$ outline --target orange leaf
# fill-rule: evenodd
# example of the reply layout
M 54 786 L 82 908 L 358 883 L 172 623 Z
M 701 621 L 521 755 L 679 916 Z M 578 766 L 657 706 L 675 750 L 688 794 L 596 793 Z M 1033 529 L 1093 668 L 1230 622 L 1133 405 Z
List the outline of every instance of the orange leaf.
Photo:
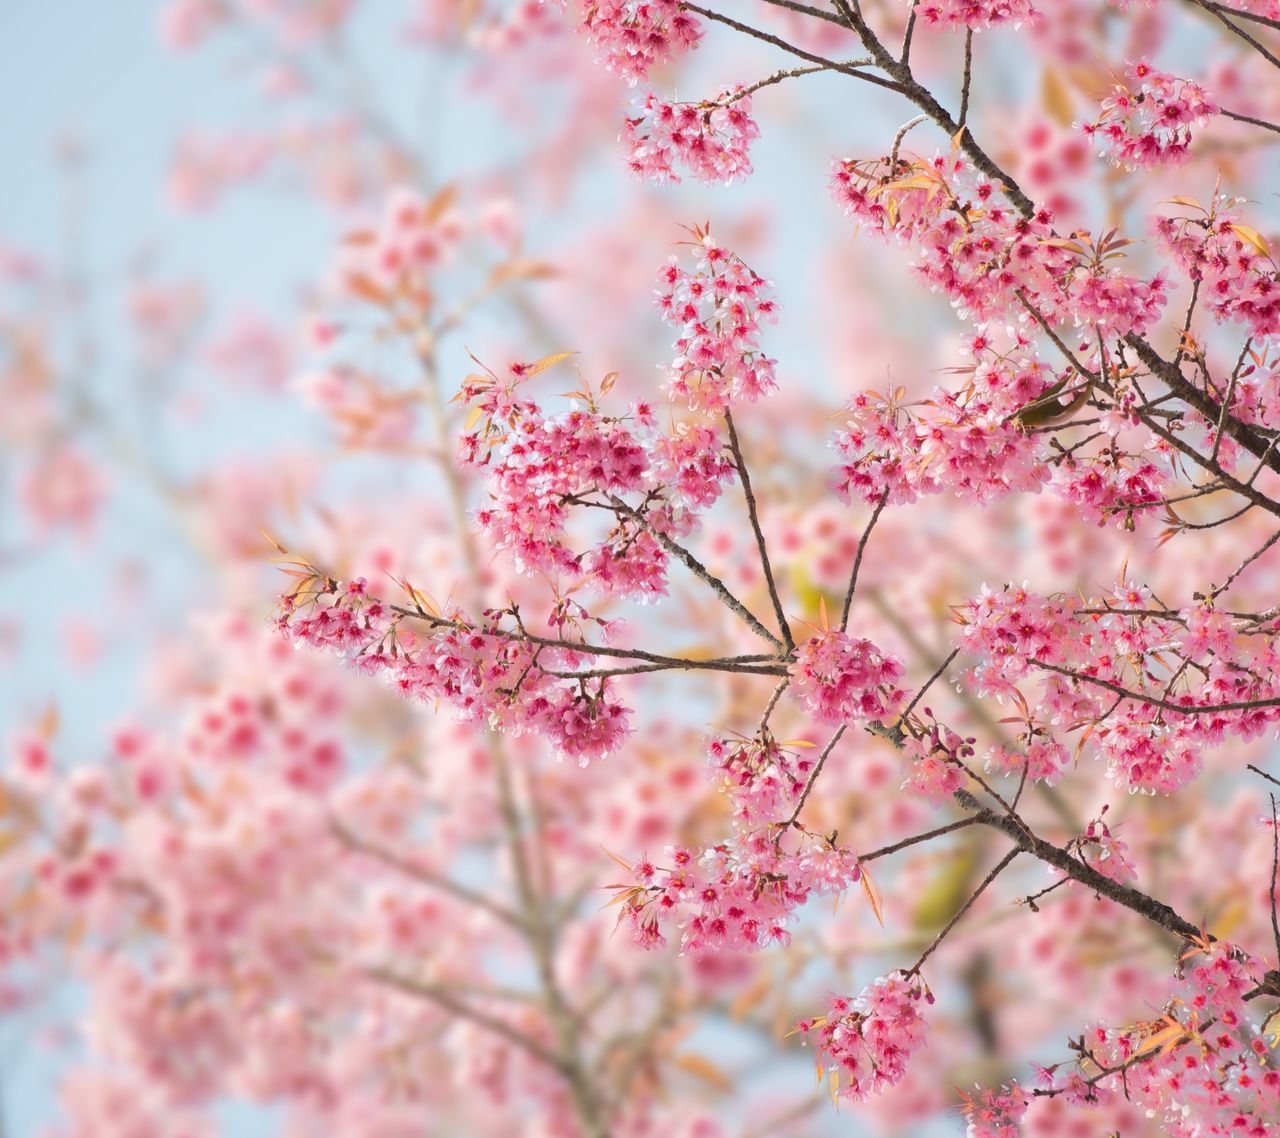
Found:
M 424 215 L 424 219 L 427 224 L 434 224 L 440 220 L 454 203 L 458 195 L 458 188 L 456 184 L 450 183 L 441 188 L 428 203 Z
M 537 375 L 558 363 L 576 354 L 574 351 L 565 351 L 548 356 L 526 366 L 521 373 L 524 378 L 531 378 Z
M 686 1053 L 673 1057 L 672 1062 L 685 1071 L 699 1078 L 722 1092 L 730 1092 L 733 1088 L 733 1081 L 706 1057 L 695 1053 Z
M 1264 256 L 1270 258 L 1271 254 L 1267 242 L 1258 231 L 1250 227 L 1234 223 L 1230 223 L 1229 228 Z
M 1042 81 L 1042 99 L 1045 109 L 1058 126 L 1064 129 L 1070 129 L 1074 116 L 1074 111 L 1070 91 L 1060 75 L 1053 67 L 1044 70 Z
M 352 274 L 347 279 L 346 283 L 348 288 L 358 296 L 375 304 L 386 305 L 390 300 L 389 294 L 368 277 L 362 274 Z
M 626 870 L 630 874 L 634 874 L 634 870 L 631 864 L 601 845 L 601 849 L 617 864 Z
M 861 885 L 874 914 L 879 924 L 884 928 L 883 905 L 883 896 L 879 888 L 874 881 L 866 867 L 861 866 Z

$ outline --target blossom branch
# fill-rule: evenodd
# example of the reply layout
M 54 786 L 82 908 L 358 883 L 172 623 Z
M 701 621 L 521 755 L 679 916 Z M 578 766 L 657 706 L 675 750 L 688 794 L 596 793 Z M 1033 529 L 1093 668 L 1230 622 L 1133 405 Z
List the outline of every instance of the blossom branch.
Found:
M 1059 847 L 1028 831 L 1007 815 L 982 806 L 970 792 L 961 789 L 954 797 L 960 805 L 971 812 L 975 821 L 1005 833 L 1021 848 L 1046 864 L 1058 869 L 1096 893 L 1132 911 L 1172 933 L 1185 938 L 1199 936 L 1199 928 L 1181 916 L 1169 906 L 1132 887 L 1113 880 Z
M 1199 715 L 1251 710 L 1263 707 L 1280 706 L 1280 697 L 1263 697 L 1247 700 L 1213 704 L 1182 704 L 1127 688 L 1116 682 L 1040 660 L 1033 659 L 1028 662 L 1038 668 L 1059 674 L 1071 679 L 1105 689 L 1124 698 L 1158 707 L 1164 710 L 1183 715 Z
M 854 66 L 838 63 L 791 44 L 779 37 L 714 11 L 692 3 L 683 3 L 683 8 L 753 38 L 770 44 L 787 53 L 823 67 L 895 92 L 900 91 L 900 86 L 893 81 L 861 70 Z
M 729 609 L 741 618 L 753 632 L 782 650 L 785 646 L 779 638 L 768 630 L 750 610 L 730 591 L 723 581 L 710 572 L 693 554 L 666 534 L 652 526 L 645 515 L 613 494 L 610 499 L 614 509 L 626 514 L 643 527 L 669 553 L 680 561 L 697 577 L 704 582 Z

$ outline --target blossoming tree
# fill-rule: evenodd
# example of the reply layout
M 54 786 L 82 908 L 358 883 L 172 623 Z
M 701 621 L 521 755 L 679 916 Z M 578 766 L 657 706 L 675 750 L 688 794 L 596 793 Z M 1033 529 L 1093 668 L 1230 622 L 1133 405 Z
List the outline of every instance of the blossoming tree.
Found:
M 180 1135 L 214 1132 L 206 1110 L 227 1096 L 278 1105 L 288 1134 L 755 1135 L 878 1128 L 914 1134 L 936 1117 L 982 1138 L 1018 1134 L 1273 1134 L 1280 1125 L 1280 838 L 1268 748 L 1280 716 L 1275 548 L 1280 542 L 1279 280 L 1264 201 L 1280 99 L 1280 9 L 1261 3 L 938 2 L 689 4 L 671 0 L 571 0 L 565 5 L 428 5 L 422 35 L 444 43 L 465 20 L 495 59 L 554 52 L 581 85 L 656 83 L 621 114 L 617 157 L 643 181 L 733 183 L 751 175 L 757 101 L 820 82 L 843 122 L 853 108 L 879 131 L 872 153 L 791 172 L 791 185 L 829 183 L 828 241 L 887 244 L 898 306 L 918 314 L 896 348 L 891 379 L 862 375 L 843 401 L 770 355 L 793 310 L 756 257 L 711 224 L 689 224 L 654 278 L 616 270 L 580 335 L 632 304 L 648 350 L 524 351 L 560 313 L 527 307 L 492 348 L 450 346 L 478 309 L 549 275 L 484 207 L 432 179 L 367 106 L 352 148 L 372 146 L 367 177 L 396 180 L 376 218 L 346 232 L 312 329 L 321 364 L 296 386 L 350 447 L 432 466 L 428 484 L 385 497 L 391 520 L 431 535 L 416 560 L 380 556 L 361 536 L 280 533 L 269 540 L 288 581 L 270 632 L 237 618 L 213 626 L 213 683 L 192 689 L 179 743 L 147 728 L 120 733 L 108 764 L 55 773 L 48 730 L 25 736 L 7 791 L 5 957 L 17 977 L 59 945 L 90 990 L 94 1063 L 69 1075 L 67 1134 Z M 745 43 L 791 58 L 692 102 L 665 95 L 704 53 L 733 69 Z M 743 1117 L 736 1100 L 764 1079 L 732 1058 L 745 1037 L 770 1069 L 816 1061 L 820 1092 L 801 1085 Z M 237 5 L 184 0 L 167 23 L 179 42 L 241 17 Z M 1018 121 L 994 81 L 1036 60 L 1040 112 Z M 389 759 L 355 763 L 342 736 L 358 727 Z M 823 312 L 824 326 L 875 300 L 865 284 Z M 925 344 L 933 294 L 949 302 L 951 329 Z M 347 7 L 316 5 L 322 30 Z M 498 252 L 468 242 L 488 227 Z

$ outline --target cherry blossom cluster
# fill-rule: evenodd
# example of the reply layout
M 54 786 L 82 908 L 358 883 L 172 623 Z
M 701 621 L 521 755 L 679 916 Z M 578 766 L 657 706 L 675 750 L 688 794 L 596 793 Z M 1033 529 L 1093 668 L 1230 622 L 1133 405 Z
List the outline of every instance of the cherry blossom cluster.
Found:
M 1125 885 L 1137 880 L 1137 871 L 1129 858 L 1127 844 L 1110 830 L 1107 824 L 1100 817 L 1090 821 L 1083 834 L 1076 842 L 1076 847 L 1084 860 L 1093 868 L 1112 880 Z
M 403 188 L 391 192 L 384 203 L 382 216 L 375 228 L 353 233 L 346 240 L 336 268 L 341 284 L 359 296 L 378 290 L 393 292 L 444 262 L 453 254 L 464 231 L 462 216 L 447 197 L 430 200 L 418 192 Z
M 1033 1094 L 1063 1097 L 1078 1107 L 1129 1099 L 1175 1138 L 1190 1138 L 1201 1135 L 1268 1135 L 1280 1106 L 1280 1077 L 1269 1044 L 1250 1021 L 1248 999 L 1271 981 L 1261 960 L 1231 943 L 1198 938 L 1188 951 L 1161 1018 L 1119 1029 L 1098 1023 L 1071 1045 L 1079 1057 L 1075 1064 L 1042 1069 L 1042 1085 Z M 1002 1134 L 1000 1128 L 976 1129 L 983 1136 Z
M 526 572 L 557 571 L 586 576 L 592 587 L 612 595 L 652 601 L 666 592 L 664 537 L 687 535 L 697 527 L 699 515 L 715 502 L 736 468 L 725 450 L 719 427 L 701 419 L 676 422 L 663 429 L 649 403 L 634 403 L 626 415 L 607 415 L 599 408 L 617 376 L 606 377 L 598 393 L 584 389 L 565 412 L 553 416 L 522 394 L 524 384 L 559 359 L 512 365 L 505 374 L 471 375 L 458 396 L 471 407 L 471 424 L 461 440 L 462 461 L 487 475 L 491 501 L 476 512 L 479 527 Z M 774 363 L 758 349 L 759 324 L 776 308 L 763 279 L 705 234 L 696 232 L 697 265 L 691 273 L 673 261 L 662 270 L 659 305 L 665 319 L 680 331 L 668 386 L 669 397 L 701 412 L 725 411 L 734 400 L 752 401 L 775 390 Z M 569 547 L 569 519 L 591 510 L 612 514 L 613 524 L 601 541 L 578 553 Z M 635 507 L 624 502 L 628 494 L 640 497 Z
M 1280 3 L 1275 0 L 1224 0 L 1224 6 L 1238 11 L 1252 14 L 1270 20 L 1280 20 Z
M 517 569 L 525 573 L 554 571 L 587 576 L 593 588 L 608 594 L 651 600 L 665 594 L 667 553 L 657 535 L 689 533 L 696 525 L 699 513 L 713 503 L 733 471 L 715 428 L 702 424 L 664 435 L 648 405 L 634 405 L 629 417 L 606 416 L 588 401 L 553 417 L 516 393 L 523 376 L 514 369 L 508 377 L 473 377 L 462 393 L 485 417 L 462 441 L 464 460 L 488 475 L 491 501 L 475 513 L 480 528 L 511 557 Z M 568 523 L 587 501 L 614 512 L 614 524 L 599 542 L 580 553 L 569 547 Z M 630 493 L 642 496 L 642 507 L 628 508 L 619 496 Z
M 1097 118 L 1082 125 L 1082 131 L 1114 162 L 1132 169 L 1185 162 L 1189 154 L 1193 128 L 1201 127 L 1218 112 L 1218 107 L 1206 90 L 1195 82 L 1163 72 L 1143 60 L 1129 65 L 1123 80 L 1114 86 L 1109 96 L 1102 101 Z
M 917 16 L 927 24 L 948 27 L 961 27 L 976 30 L 1002 24 L 1011 24 L 1016 27 L 1026 22 L 1037 20 L 1041 14 L 1031 0 L 923 0 L 916 7 Z
M 923 733 L 911 736 L 903 741 L 902 752 L 910 761 L 909 772 L 901 787 L 905 791 L 925 799 L 935 806 L 944 804 L 969 780 L 964 761 L 975 754 L 973 737 L 961 737 L 949 728 L 934 721 Z M 932 719 L 931 709 L 926 708 L 923 715 Z
M 1239 200 L 1217 195 L 1206 208 L 1188 200 L 1180 203 L 1186 212 L 1157 216 L 1154 227 L 1162 247 L 1197 286 L 1201 301 L 1219 322 L 1236 322 L 1246 325 L 1254 336 L 1271 336 L 1280 331 L 1280 275 L 1265 238 L 1239 219 Z
M 1147 448 L 1126 452 L 1113 444 L 1102 447 L 1094 454 L 1062 462 L 1056 469 L 1052 482 L 1055 493 L 1065 501 L 1077 507 L 1081 516 L 1102 525 L 1112 519 L 1123 529 L 1131 531 L 1135 528 L 1135 517 L 1152 512 L 1163 502 L 1170 479 L 1168 468 L 1157 464 L 1152 457 L 1168 449 L 1160 442 Z
M 630 867 L 636 883 L 623 886 L 614 900 L 624 906 L 619 919 L 628 927 L 636 944 L 647 949 L 667 943 L 665 928 L 673 924 L 678 928 L 681 953 L 696 957 L 734 951 L 756 951 L 774 944 L 790 943 L 789 926 L 796 911 L 812 897 L 838 896 L 862 878 L 858 859 L 851 850 L 801 830 L 767 825 L 752 830 L 740 829 L 733 839 L 706 848 L 699 854 L 681 846 L 667 849 L 670 865 L 660 866 L 644 858 Z
M 1044 450 L 1017 420 L 1018 411 L 1043 397 L 1059 378 L 1022 343 L 1007 352 L 998 352 L 987 334 L 980 330 L 972 339 L 976 361 L 969 382 L 959 390 L 936 389 L 931 399 L 913 405 L 904 401 L 901 393 L 860 392 L 849 401 L 844 427 L 832 439 L 839 461 L 832 478 L 832 488 L 845 503 L 858 499 L 874 505 L 886 494 L 888 504 L 912 502 L 919 497 L 948 490 L 964 499 L 984 503 L 1014 492 L 1036 492 L 1051 477 Z
M 716 735 L 708 744 L 709 773 L 731 804 L 733 836 L 698 852 L 684 847 L 667 847 L 667 865 L 657 865 L 647 857 L 627 866 L 633 880 L 620 886 L 613 903 L 622 905 L 619 921 L 628 927 L 636 944 L 649 949 L 666 943 L 670 928 L 678 928 L 681 952 L 699 957 L 723 952 L 753 951 L 790 941 L 789 927 L 797 910 L 813 897 L 840 895 L 865 876 L 856 854 L 829 835 L 811 834 L 796 819 L 819 763 L 806 752 L 813 745 L 804 739 L 780 742 L 764 727 L 753 737 Z
M 363 578 L 343 584 L 302 568 L 298 587 L 282 601 L 277 627 L 294 642 L 336 652 L 362 672 L 381 676 L 406 698 L 447 702 L 464 721 L 495 727 L 517 735 L 530 731 L 548 740 L 560 755 L 584 765 L 615 752 L 630 733 L 629 710 L 612 696 L 606 677 L 574 680 L 570 671 L 582 658 L 573 641 L 535 640 L 522 633 L 518 610 L 487 610 L 482 621 L 471 623 L 459 609 L 433 613 L 417 600 L 418 615 L 430 621 L 431 633 L 423 636 L 401 626 L 402 615 L 368 594 Z M 561 631 L 580 626 L 578 615 L 561 621 Z M 588 618 L 607 630 L 609 622 Z M 505 627 L 503 621 L 515 622 L 516 628 Z
M 814 761 L 802 752 L 794 752 L 767 733 L 752 739 L 715 737 L 708 746 L 708 757 L 731 804 L 736 822 L 748 827 L 757 826 L 785 818 L 793 809 L 814 767 Z
M 845 212 L 883 237 L 890 235 L 916 252 L 915 271 L 934 289 L 948 296 L 961 315 L 979 321 L 1016 318 L 1090 329 L 1105 338 L 1143 332 L 1155 322 L 1164 306 L 1166 284 L 1161 274 L 1145 280 L 1120 271 L 1116 263 L 1126 242 L 1108 234 L 1096 241 L 1081 230 L 1064 239 L 1054 230 L 1052 214 L 1042 207 L 1029 219 L 1012 207 L 996 184 L 973 169 L 958 152 L 928 160 L 839 160 L 830 179 L 833 195 Z
M 798 1022 L 796 1030 L 814 1043 L 820 1080 L 826 1073 L 834 1096 L 860 1102 L 903 1081 L 910 1057 L 924 1044 L 929 1025 L 919 1009 L 920 1002 L 933 1003 L 932 995 L 917 975 L 896 974 L 878 979 L 855 998 L 831 997 L 825 1014 Z
M 820 631 L 796 647 L 789 673 L 796 696 L 809 712 L 821 722 L 840 725 L 871 721 L 883 721 L 893 717 L 905 701 L 907 693 L 898 685 L 906 672 L 901 661 L 884 653 L 869 640 L 850 636 L 843 630 Z
M 518 397 L 523 375 L 516 366 L 504 378 L 475 376 L 467 382 L 462 395 L 482 417 L 462 441 L 464 460 L 488 474 L 491 501 L 476 512 L 477 523 L 524 573 L 552 570 L 581 573 L 584 558 L 568 548 L 566 526 L 577 502 L 591 494 L 610 496 L 655 490 L 646 449 L 632 423 L 644 413 L 626 418 L 603 415 L 591 406 L 572 406 L 558 416 L 546 415 L 537 403 Z M 593 559 L 604 572 L 599 581 L 605 588 L 622 582 L 610 574 L 612 546 L 628 552 L 637 563 L 629 570 L 639 593 L 653 595 L 666 591 L 662 566 L 666 556 L 653 542 L 639 516 L 623 522 Z
M 665 321 L 680 331 L 667 388 L 670 399 L 693 408 L 718 413 L 734 402 L 751 402 L 776 392 L 775 361 L 761 353 L 758 340 L 761 323 L 776 319 L 777 305 L 770 292 L 771 284 L 736 256 L 712 240 L 709 234 L 694 230 L 695 267 L 690 273 L 673 257 L 660 272 L 657 304 Z
M 650 91 L 637 105 L 639 113 L 625 118 L 620 138 L 629 148 L 628 165 L 636 176 L 660 183 L 680 182 L 675 166 L 679 164 L 700 181 L 730 183 L 753 173 L 748 148 L 760 133 L 750 114 L 751 98 L 739 89 L 726 89 L 714 100 L 692 103 L 663 101 Z
M 966 1119 L 966 1138 L 1020 1138 L 1023 1132 L 1022 1123 L 1031 1099 L 1017 1082 L 1002 1087 L 981 1089 L 974 1095 L 964 1095 L 964 1112 Z
M 1066 732 L 1089 728 L 1079 742 L 1107 761 L 1109 776 L 1132 791 L 1170 793 L 1200 773 L 1204 751 L 1231 736 L 1249 740 L 1272 728 L 1280 717 L 1277 707 L 1275 621 L 1230 618 L 1202 601 L 1175 612 L 1155 605 L 1146 591 L 1125 584 L 1092 599 L 1040 596 L 1023 587 L 986 590 L 957 610 L 964 627 L 963 645 L 978 658 L 969 675 L 977 693 L 1011 701 L 1022 708 L 1029 738 L 1049 734 L 1049 726 Z M 1032 714 L 1018 685 L 1027 678 L 1040 679 Z M 1045 777 L 1060 768 L 1061 752 L 1055 751 L 1054 759 L 1033 772 Z M 1106 836 L 1100 831 L 1091 838 L 1101 842 Z
M 580 26 L 586 36 L 601 52 L 604 65 L 622 76 L 632 85 L 646 77 L 651 69 L 697 46 L 702 34 L 698 21 L 676 0 L 581 0 Z

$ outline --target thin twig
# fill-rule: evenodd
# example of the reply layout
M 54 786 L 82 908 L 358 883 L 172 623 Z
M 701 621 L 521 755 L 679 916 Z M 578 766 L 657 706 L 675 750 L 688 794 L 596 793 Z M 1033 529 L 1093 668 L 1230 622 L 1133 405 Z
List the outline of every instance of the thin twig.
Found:
M 1019 847 L 1013 847 L 987 875 L 967 900 L 924 951 L 916 962 L 906 973 L 910 976 L 918 975 L 924 964 L 983 893 L 1020 853 L 1025 852 Z
M 1226 12 L 1230 11 L 1233 16 L 1237 14 L 1234 9 L 1225 9 L 1222 5 L 1205 0 L 1191 0 L 1192 3 L 1213 15 L 1221 23 L 1237 36 L 1243 40 L 1275 67 L 1280 68 L 1280 60 L 1253 36 L 1227 17 Z
M 876 505 L 858 545 L 843 605 L 840 627 L 840 631 L 845 631 L 847 627 L 860 569 L 865 550 L 871 533 L 887 503 L 890 491 L 886 488 Z
M 1079 672 L 1040 660 L 1028 660 L 1033 666 L 1059 674 L 1069 678 L 1103 688 L 1115 694 L 1171 712 L 1184 715 L 1216 714 L 1224 712 L 1250 710 L 1263 707 L 1280 706 L 1280 697 L 1270 697 L 1216 704 L 1181 704 L 1127 688 L 1113 681 Z
M 1280 30 L 1280 20 L 1274 19 L 1219 3 L 1211 1 L 1206 5 L 1215 12 L 1221 12 L 1275 29 Z M 765 0 L 771 3 L 779 2 L 779 0 Z
M 716 105 L 727 106 L 752 95 L 764 88 L 778 84 L 788 79 L 834 70 L 840 70 L 872 65 L 871 59 L 842 61 L 834 66 L 826 63 L 820 63 L 809 66 L 780 70 L 752 84 L 735 90 L 716 101 Z
M 481 909 L 514 928 L 524 930 L 524 923 L 516 913 L 488 897 L 444 876 L 437 874 L 409 858 L 360 836 L 351 830 L 339 819 L 331 816 L 329 823 L 331 832 L 339 842 L 353 851 L 372 858 L 401 872 L 420 883 L 440 890 L 466 903 Z
M 764 535 L 759 521 L 757 502 L 752 488 L 749 474 L 731 412 L 726 407 L 725 416 L 731 450 L 739 475 L 747 507 L 749 519 L 755 538 L 765 581 L 782 637 L 788 652 L 794 651 L 795 644 L 777 588 Z
M 1186 938 L 1199 937 L 1200 927 L 1181 916 L 1169 906 L 1132 887 L 1113 880 L 1074 856 L 1070 852 L 1020 828 L 1009 816 L 982 806 L 971 793 L 961 789 L 953 796 L 960 805 L 971 812 L 976 821 L 1006 834 L 1021 848 L 1043 862 L 1061 871 L 1098 894 L 1140 915 L 1171 932 Z
M 1280 960 L 1280 920 L 1277 916 L 1277 904 L 1276 900 L 1277 876 L 1280 869 L 1280 822 L 1277 817 L 1277 801 L 1274 794 L 1269 794 L 1273 827 L 1273 858 L 1270 882 L 1270 915 L 1274 942 L 1277 952 L 1277 960 Z
M 1267 130 L 1274 133 L 1280 133 L 1280 126 L 1265 120 L 1228 110 L 1221 107 L 1218 112 L 1221 116 Z
M 896 92 L 902 91 L 899 85 L 892 81 L 822 57 L 791 44 L 777 36 L 719 13 L 692 3 L 684 3 L 681 7 L 715 22 L 720 23 L 750 37 L 772 45 L 787 53 L 816 64 L 820 64 L 827 68 Z
M 745 622 L 752 631 L 781 650 L 785 647 L 782 641 L 767 629 L 751 611 L 730 591 L 723 581 L 710 572 L 691 552 L 673 540 L 665 533 L 651 525 L 645 515 L 627 504 L 615 495 L 611 495 L 610 500 L 615 510 L 620 510 L 635 520 L 669 553 L 677 558 L 697 577 L 707 584 L 722 602 Z
M 905 720 L 935 681 L 940 677 L 948 666 L 952 663 L 961 650 L 957 647 L 946 657 L 912 699 L 900 716 L 900 720 Z
M 757 728 L 757 734 L 763 734 L 767 728 L 769 719 L 773 711 L 791 681 L 788 675 L 775 687 L 762 712 Z
M 1276 786 L 1280 786 L 1280 780 L 1267 772 L 1252 764 L 1246 764 L 1246 768 L 1259 775 Z
M 978 819 L 971 815 L 951 823 L 888 845 L 858 856 L 859 862 L 869 862 L 895 853 L 907 848 L 946 834 L 978 823 Z
M 928 116 L 922 114 L 913 118 L 906 123 L 896 132 L 891 149 L 889 161 L 889 170 L 896 169 L 901 144 L 907 133 L 916 126 L 923 122 L 928 121 Z
M 831 739 L 821 753 L 817 762 L 807 781 L 805 786 L 790 817 L 780 826 L 780 830 L 784 830 L 796 824 L 799 816 L 824 766 L 827 759 L 848 727 L 842 725 L 834 734 Z
M 531 1055 L 563 1075 L 567 1074 L 563 1059 L 532 1036 L 528 1035 L 500 1019 L 461 1001 L 448 988 L 423 982 L 400 974 L 388 968 L 376 966 L 365 969 L 364 975 L 371 981 L 432 1002 L 451 1014 L 482 1027 Z
M 1211 600 L 1215 598 L 1225 591 L 1241 574 L 1246 568 L 1260 557 L 1280 539 L 1280 530 L 1278 530 L 1257 550 L 1242 562 L 1232 574 L 1225 580 L 1223 584 L 1215 588 L 1210 595 Z
M 904 33 L 900 56 L 901 63 L 905 66 L 909 66 L 912 43 L 917 20 L 917 10 L 918 4 L 917 0 L 913 1 Z

